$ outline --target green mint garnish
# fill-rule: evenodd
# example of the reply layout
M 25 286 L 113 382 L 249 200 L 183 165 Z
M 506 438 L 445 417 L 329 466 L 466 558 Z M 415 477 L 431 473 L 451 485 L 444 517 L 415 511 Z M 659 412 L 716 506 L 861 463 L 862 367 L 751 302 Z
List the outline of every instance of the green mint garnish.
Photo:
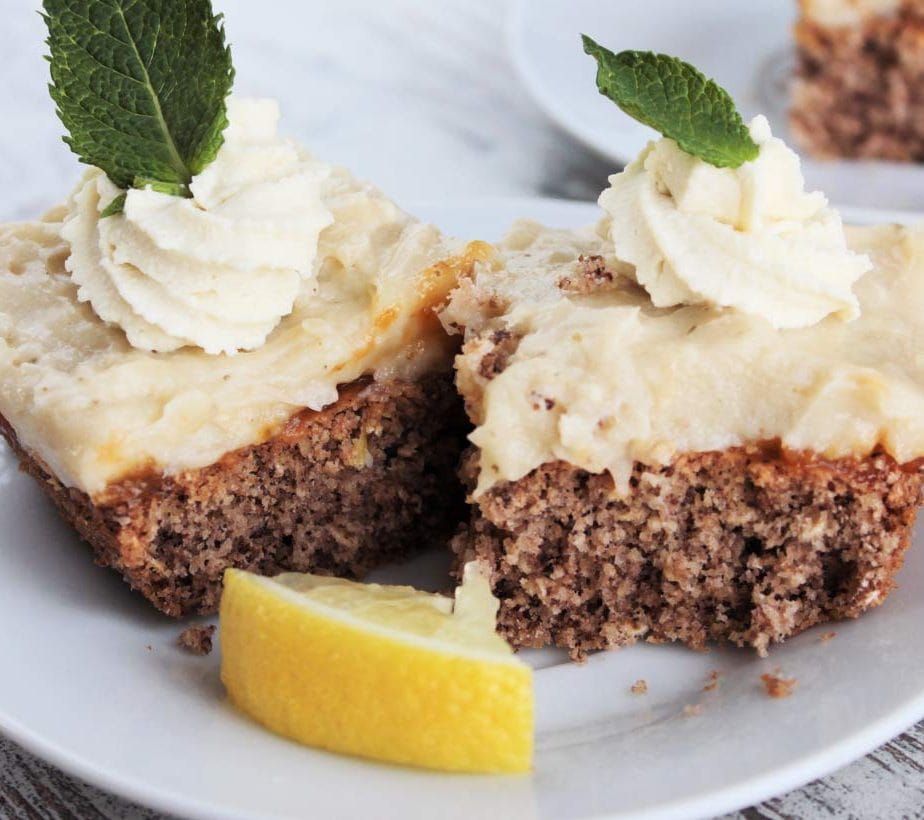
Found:
M 736 168 L 759 155 L 759 147 L 752 139 L 730 95 L 722 88 L 691 65 L 675 57 L 643 51 L 624 51 L 616 54 L 601 46 L 586 35 L 582 35 L 584 50 L 598 62 L 596 82 L 600 93 L 612 100 L 628 115 L 675 141 L 685 151 L 717 167 Z
M 220 16 L 213 14 L 210 0 L 43 0 L 43 16 L 47 24 L 52 97 L 68 134 L 64 140 L 84 163 L 99 167 L 121 189 L 149 187 L 168 194 L 189 197 L 190 180 L 214 160 L 224 140 L 223 133 L 228 124 L 226 102 L 235 75 Z M 122 194 L 107 207 L 104 216 L 120 212 L 126 198 Z
M 100 213 L 100 218 L 104 219 L 123 212 L 127 197 L 127 193 L 123 192 L 114 198 L 104 210 Z

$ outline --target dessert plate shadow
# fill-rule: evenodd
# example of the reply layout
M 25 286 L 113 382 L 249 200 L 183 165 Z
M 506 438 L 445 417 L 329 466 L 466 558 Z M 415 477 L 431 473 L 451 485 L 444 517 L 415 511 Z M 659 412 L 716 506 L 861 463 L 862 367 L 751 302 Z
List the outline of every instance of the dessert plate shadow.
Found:
M 190 657 L 173 646 L 181 625 L 157 615 L 112 574 L 94 567 L 89 554 L 0 444 L 0 624 L 0 732 L 68 772 L 139 803 L 185 817 L 232 820 L 313 817 L 570 818 L 583 817 L 684 818 L 713 815 L 749 805 L 823 775 L 878 746 L 924 716 L 924 529 L 919 527 L 896 593 L 882 606 L 857 621 L 818 628 L 798 636 L 762 660 L 749 651 L 721 649 L 699 654 L 679 647 L 644 645 L 592 657 L 586 665 L 572 665 L 556 652 L 524 653 L 537 669 L 537 754 L 534 774 L 521 777 L 451 776 L 379 765 L 303 748 L 267 733 L 227 705 L 218 677 L 220 646 L 207 658 Z M 515 199 L 415 204 L 414 211 L 457 234 L 492 239 L 517 216 L 529 216 L 562 226 L 586 225 L 598 216 L 592 205 L 541 200 Z M 376 573 L 376 580 L 409 582 L 433 589 L 446 585 L 446 555 L 438 550 L 410 564 Z M 799 682 L 789 699 L 771 700 L 759 677 L 776 671 Z M 881 221 L 877 213 L 846 213 L 848 221 Z M 647 681 L 647 695 L 629 691 L 638 679 Z M 719 686 L 703 690 L 715 670 Z
M 626 49 L 654 50 L 682 57 L 727 88 L 747 120 L 759 113 L 767 114 L 775 134 L 797 149 L 788 127 L 789 85 L 795 63 L 791 29 L 796 16 L 796 3 L 777 0 L 750 0 L 746 3 L 731 3 L 726 0 L 651 0 L 642 4 L 593 0 L 514 0 L 508 21 L 508 47 L 517 70 L 528 92 L 558 126 L 620 167 L 635 158 L 655 132 L 632 119 L 596 91 L 594 61 L 583 53 L 579 35 L 584 32 L 614 51 Z M 803 167 L 809 189 L 823 190 L 836 205 L 924 211 L 924 166 L 881 161 L 805 161 Z

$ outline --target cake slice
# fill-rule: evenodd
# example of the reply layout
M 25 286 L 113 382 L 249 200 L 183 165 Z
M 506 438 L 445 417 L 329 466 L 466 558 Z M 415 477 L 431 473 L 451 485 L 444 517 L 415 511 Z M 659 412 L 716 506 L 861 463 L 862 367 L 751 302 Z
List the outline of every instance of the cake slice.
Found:
M 276 135 L 277 108 L 266 100 L 232 100 L 226 142 L 215 161 L 192 183 L 192 200 L 140 189 L 128 191 L 122 214 L 104 215 L 120 192 L 98 168 L 89 170 L 67 204 L 37 222 L 0 226 L 0 429 L 28 471 L 92 548 L 99 563 L 116 569 L 160 610 L 172 616 L 216 611 L 224 570 L 231 566 L 268 574 L 291 570 L 352 576 L 445 539 L 458 519 L 463 494 L 454 473 L 467 424 L 451 380 L 453 345 L 434 316 L 459 274 L 469 271 L 483 249 L 463 246 L 406 214 L 378 191 Z
M 519 647 L 561 646 L 577 656 L 638 641 L 680 641 L 699 649 L 711 641 L 729 641 L 765 652 L 771 644 L 823 621 L 854 617 L 885 600 L 895 583 L 921 498 L 924 445 L 924 377 L 917 352 L 924 338 L 918 311 L 924 292 L 919 264 L 924 232 L 891 226 L 850 230 L 851 247 L 871 254 L 875 265 L 857 288 L 863 313 L 856 322 L 780 332 L 734 315 L 651 307 L 605 238 L 591 231 L 564 232 L 522 222 L 500 246 L 498 260 L 461 285 L 443 316 L 449 326 L 465 330 L 465 348 L 457 360 L 458 382 L 476 430 L 462 470 L 472 501 L 471 519 L 452 543 L 457 569 L 476 559 L 489 569 L 500 604 L 499 630 Z
M 759 116 L 746 128 L 731 110 L 720 142 L 689 117 L 655 115 L 690 148 L 667 136 L 650 144 L 600 196 L 601 220 L 592 229 L 556 230 L 526 221 L 516 225 L 494 255 L 460 283 L 441 317 L 448 330 L 465 334 L 456 381 L 475 428 L 463 470 L 472 506 L 471 519 L 453 541 L 457 569 L 477 559 L 491 575 L 503 636 L 520 647 L 560 646 L 577 656 L 643 639 L 702 648 L 710 641 L 727 641 L 766 652 L 769 646 L 820 622 L 855 616 L 884 601 L 895 583 L 921 499 L 924 446 L 924 230 L 889 225 L 846 229 L 821 193 L 805 191 L 798 158 Z M 600 87 L 608 94 L 658 85 L 657 71 L 697 88 L 720 109 L 722 92 L 685 63 L 645 53 L 612 54 L 586 41 L 601 63 Z
M 820 158 L 870 158 L 917 162 L 924 160 L 924 4 L 917 0 L 800 0 L 800 17 L 795 28 L 798 61 L 791 113 L 791 126 L 802 147 Z
M 230 566 L 271 575 L 286 570 L 355 575 L 443 539 L 453 526 L 462 498 L 454 470 L 465 428 L 450 376 L 452 348 L 435 315 L 455 281 L 483 252 L 478 244 L 467 248 L 408 215 L 380 192 L 279 134 L 279 106 L 272 100 L 229 96 L 235 75 L 222 21 L 206 0 L 132 13 L 100 7 L 91 22 L 62 2 L 45 2 L 52 96 L 72 151 L 90 168 L 64 205 L 37 222 L 0 226 L 0 430 L 30 474 L 94 551 L 98 562 L 116 570 L 161 611 L 174 616 L 217 611 L 223 575 Z
M 806 192 L 798 156 L 772 133 L 764 116 L 745 124 L 725 91 L 682 60 L 646 52 L 612 53 L 585 36 L 585 51 L 598 61 L 597 88 L 626 112 L 663 133 L 600 194 L 600 222 L 583 230 L 556 230 L 530 222 L 518 222 L 494 254 L 461 280 L 441 318 L 449 331 L 464 334 L 464 348 L 456 361 L 457 383 L 475 428 L 462 471 L 472 507 L 470 520 L 453 540 L 457 571 L 469 561 L 481 562 L 500 601 L 499 629 L 517 647 L 560 646 L 575 656 L 643 640 L 678 641 L 699 649 L 712 640 L 752 646 L 759 652 L 819 622 L 855 616 L 886 600 L 908 547 L 924 483 L 924 230 L 889 225 L 847 228 L 820 192 Z

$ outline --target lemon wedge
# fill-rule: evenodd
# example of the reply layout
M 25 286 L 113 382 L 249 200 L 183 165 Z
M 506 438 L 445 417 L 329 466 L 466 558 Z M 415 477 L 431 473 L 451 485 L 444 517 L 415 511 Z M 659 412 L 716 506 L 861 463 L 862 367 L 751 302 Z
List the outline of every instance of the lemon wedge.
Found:
M 465 567 L 462 583 L 453 599 L 403 586 L 387 586 L 295 573 L 266 578 L 238 570 L 227 570 L 220 610 L 221 678 L 234 705 L 274 732 L 315 747 L 390 762 L 448 771 L 514 773 L 530 769 L 533 750 L 533 673 L 495 632 L 498 603 L 474 562 Z

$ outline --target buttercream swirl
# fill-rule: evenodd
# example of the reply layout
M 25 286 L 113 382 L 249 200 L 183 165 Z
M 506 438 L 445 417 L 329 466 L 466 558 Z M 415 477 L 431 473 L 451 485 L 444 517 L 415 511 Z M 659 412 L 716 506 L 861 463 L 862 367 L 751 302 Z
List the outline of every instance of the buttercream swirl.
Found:
M 610 178 L 611 187 L 602 193 L 598 202 L 608 214 L 604 229 L 612 240 L 616 256 L 634 266 L 635 279 L 648 291 L 654 306 L 701 305 L 733 309 L 765 318 L 775 329 L 812 326 L 831 314 L 848 321 L 859 316 L 859 305 L 852 289 L 856 280 L 871 268 L 870 259 L 849 250 L 840 217 L 820 192 L 806 193 L 798 156 L 780 140 L 773 137 L 765 117 L 757 117 L 750 125 L 751 136 L 760 147 L 758 158 L 735 169 L 715 167 L 683 151 L 673 140 L 665 138 L 653 143 L 622 173 Z
M 72 246 L 67 268 L 78 287 L 78 299 L 90 303 L 98 317 L 123 329 L 133 347 L 161 353 L 192 345 L 212 354 L 231 353 L 260 347 L 314 277 L 319 235 L 333 220 L 323 195 L 333 170 L 289 140 L 277 136 L 279 109 L 273 100 L 231 99 L 224 144 L 214 162 L 192 180 L 190 199 L 144 190 L 128 190 L 123 214 L 100 219 L 101 213 L 120 192 L 100 169 L 89 170 L 71 197 L 62 235 Z

